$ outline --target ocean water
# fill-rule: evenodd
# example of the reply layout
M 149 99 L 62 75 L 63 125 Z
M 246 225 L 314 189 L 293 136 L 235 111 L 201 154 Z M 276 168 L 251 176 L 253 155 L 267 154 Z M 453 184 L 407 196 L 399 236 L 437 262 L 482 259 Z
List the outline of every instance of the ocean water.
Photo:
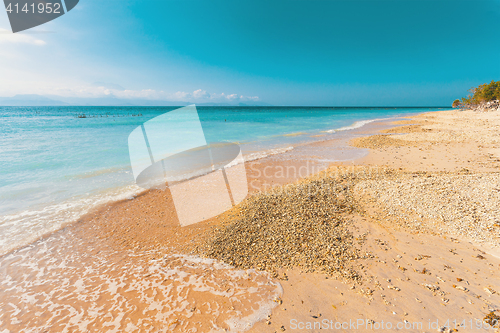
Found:
M 134 184 L 128 151 L 127 140 L 130 132 L 145 121 L 178 108 L 174 107 L 0 107 L 0 255 L 28 243 L 73 221 L 99 204 L 131 197 L 142 190 Z M 334 134 L 360 127 L 376 119 L 384 119 L 437 110 L 438 108 L 338 108 L 321 107 L 198 107 L 198 112 L 207 142 L 234 142 L 240 144 L 246 161 L 289 150 L 301 143 L 321 139 L 313 138 L 316 133 Z

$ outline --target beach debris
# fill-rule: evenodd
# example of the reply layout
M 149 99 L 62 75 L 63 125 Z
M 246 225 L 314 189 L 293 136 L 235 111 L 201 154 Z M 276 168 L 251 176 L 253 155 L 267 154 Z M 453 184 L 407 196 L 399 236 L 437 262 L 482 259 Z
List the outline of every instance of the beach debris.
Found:
M 418 256 L 413 259 L 415 260 L 419 260 L 417 261 L 430 258 L 432 257 L 429 255 L 419 255 L 421 254 L 417 255 Z
M 365 289 L 362 288 L 360 291 L 360 293 L 366 296 L 372 296 L 374 291 L 376 291 L 369 288 Z
M 453 285 L 453 288 L 466 292 L 470 291 L 466 288 L 462 286 Z
M 414 272 L 421 274 L 424 274 L 431 275 L 430 271 L 426 268 L 424 267 L 422 270 L 414 269 L 413 268 Z
M 402 290 L 401 289 L 395 286 L 391 285 L 390 284 L 387 288 L 393 290 L 398 291 Z
M 390 146 L 396 147 L 411 146 L 416 146 L 415 142 L 398 139 L 393 138 L 387 135 L 373 135 L 368 137 L 362 137 L 353 139 L 350 143 L 352 146 L 360 148 L 379 149 Z
M 496 291 L 489 287 L 485 287 L 484 289 L 487 293 L 492 294 L 496 294 Z
M 440 288 L 440 287 L 435 285 L 429 284 L 422 284 L 424 288 L 425 288 L 433 292 L 437 292 Z
M 305 272 L 321 272 L 326 274 L 339 276 L 349 280 L 359 281 L 360 276 L 354 268 L 353 261 L 364 257 L 355 244 L 355 239 L 347 227 L 351 223 L 344 216 L 355 211 L 355 203 L 351 191 L 355 181 L 352 175 L 340 175 L 334 176 L 323 175 L 299 181 L 300 182 L 253 195 L 229 212 L 222 225 L 209 234 L 205 245 L 200 245 L 196 251 L 204 256 L 217 259 L 236 267 L 245 269 L 254 268 L 274 273 L 283 268 L 288 269 L 299 267 Z
M 387 223 L 392 225 L 395 223 L 412 232 L 424 232 L 432 234 L 449 236 L 453 243 L 457 243 L 458 236 L 479 243 L 486 242 L 497 243 L 500 239 L 500 228 L 495 227 L 495 223 L 499 223 L 500 209 L 500 193 L 492 190 L 498 187 L 500 180 L 500 173 L 496 172 L 486 173 L 465 173 L 455 172 L 423 173 L 395 172 L 381 177 L 360 182 L 355 188 L 361 192 L 368 193 L 373 201 L 372 205 L 380 206 L 380 212 Z M 424 255 L 420 254 L 415 257 L 417 261 L 425 259 Z M 451 254 L 458 255 L 456 248 L 449 248 Z M 481 259 L 488 256 L 481 252 L 476 258 Z
M 483 319 L 483 321 L 489 324 L 490 326 L 495 327 L 499 327 L 500 325 L 500 316 L 496 314 L 492 311 L 490 311 Z

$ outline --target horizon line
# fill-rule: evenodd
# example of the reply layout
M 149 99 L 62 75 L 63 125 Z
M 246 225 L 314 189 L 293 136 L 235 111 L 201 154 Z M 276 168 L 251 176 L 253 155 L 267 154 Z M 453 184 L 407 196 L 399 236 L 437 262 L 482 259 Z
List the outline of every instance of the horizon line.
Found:
M 196 103 L 192 103 L 189 105 L 196 105 L 196 106 L 209 108 L 216 107 L 254 107 L 263 108 L 268 107 L 299 108 L 308 107 L 311 108 L 454 108 L 451 106 L 335 106 L 299 105 L 200 105 L 205 103 L 198 105 Z M 0 105 L 0 107 L 125 107 L 123 108 L 132 107 L 157 108 L 160 107 L 185 107 L 185 105 L 156 105 L 158 106 L 150 105 Z

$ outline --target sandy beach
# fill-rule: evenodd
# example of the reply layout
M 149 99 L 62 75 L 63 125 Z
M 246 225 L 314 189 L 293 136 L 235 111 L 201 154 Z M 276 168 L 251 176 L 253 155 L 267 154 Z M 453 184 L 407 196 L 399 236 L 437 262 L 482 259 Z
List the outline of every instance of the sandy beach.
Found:
M 111 332 L 240 332 L 317 332 L 321 331 L 366 332 L 385 329 L 407 332 L 500 332 L 500 235 L 500 113 L 450 110 L 423 114 L 393 123 L 381 122 L 372 125 L 379 133 L 350 140 L 351 148 L 370 150 L 364 158 L 328 165 L 297 158 L 292 152 L 245 163 L 250 193 L 245 201 L 218 217 L 185 227 L 179 227 L 170 191 L 150 190 L 134 198 L 100 208 L 55 234 L 4 257 L 0 269 L 5 281 L 1 288 L 4 296 L 0 306 L 0 332 L 16 332 L 20 326 L 46 332 L 80 331 Z M 337 141 L 324 141 L 310 145 L 339 153 Z
M 351 142 L 353 146 L 370 149 L 369 156 L 339 168 L 361 178 L 352 190 L 363 212 L 351 216 L 355 235 L 364 235 L 362 250 L 372 254 L 373 258 L 357 261 L 362 282 L 349 284 L 328 279 L 323 275 L 305 274 L 297 270 L 287 274 L 289 280 L 281 282 L 284 289 L 283 305 L 274 311 L 268 329 L 263 322 L 254 327 L 253 332 L 276 331 L 282 329 L 309 332 L 324 331 L 370 331 L 389 328 L 410 332 L 456 331 L 469 332 L 486 330 L 499 331 L 498 324 L 493 328 L 481 323 L 485 317 L 500 316 L 499 276 L 500 262 L 500 215 L 498 210 L 500 198 L 500 180 L 498 171 L 500 166 L 499 134 L 500 116 L 499 112 L 443 111 L 420 115 L 405 121 L 395 123 L 396 127 L 378 135 L 355 139 Z M 374 177 L 365 177 L 363 172 L 367 168 L 374 173 Z

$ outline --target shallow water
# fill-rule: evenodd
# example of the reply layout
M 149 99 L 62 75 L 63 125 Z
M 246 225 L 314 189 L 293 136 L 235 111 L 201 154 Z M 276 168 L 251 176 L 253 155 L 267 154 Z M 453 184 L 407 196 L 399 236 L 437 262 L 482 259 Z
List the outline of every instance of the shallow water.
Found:
M 240 332 L 249 328 L 256 322 L 264 319 L 277 304 L 274 300 L 282 294 L 282 287 L 271 279 L 268 273 L 251 270 L 237 270 L 228 265 L 213 260 L 178 254 L 160 255 L 156 252 L 133 253 L 129 252 L 114 252 L 103 248 L 97 249 L 93 244 L 79 240 L 69 232 L 60 232 L 1 258 L 0 267 L 0 332 L 165 332 L 169 331 L 186 332 L 217 332 L 221 331 Z

